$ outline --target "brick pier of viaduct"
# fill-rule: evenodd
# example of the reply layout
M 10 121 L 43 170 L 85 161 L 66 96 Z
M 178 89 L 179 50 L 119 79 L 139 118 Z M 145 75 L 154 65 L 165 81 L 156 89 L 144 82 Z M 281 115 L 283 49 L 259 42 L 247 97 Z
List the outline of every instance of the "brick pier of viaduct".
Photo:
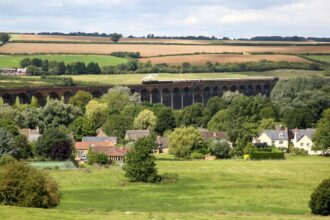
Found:
M 197 103 L 206 104 L 211 97 L 218 96 L 222 96 L 225 91 L 238 91 L 249 96 L 260 94 L 269 96 L 272 89 L 278 80 L 278 78 L 270 77 L 268 78 L 229 79 L 207 80 L 191 80 L 169 81 L 146 81 L 138 85 L 128 85 L 132 92 L 136 92 L 140 94 L 142 102 L 161 103 L 174 109 L 179 109 Z M 95 97 L 99 97 L 106 93 L 111 86 L 76 86 L 74 87 L 49 87 L 6 89 L 0 89 L 0 95 L 3 99 L 5 103 L 12 104 L 15 102 L 16 97 L 19 97 L 21 103 L 30 103 L 32 96 L 36 97 L 40 105 L 44 105 L 48 96 L 53 99 L 59 99 L 64 96 L 65 102 L 78 91 L 81 90 L 90 92 Z

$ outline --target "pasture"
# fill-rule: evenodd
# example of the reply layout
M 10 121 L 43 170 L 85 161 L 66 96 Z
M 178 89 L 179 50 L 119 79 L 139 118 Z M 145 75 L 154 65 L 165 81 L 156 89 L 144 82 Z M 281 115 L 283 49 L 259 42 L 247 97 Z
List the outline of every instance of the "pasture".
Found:
M 57 219 L 195 219 L 325 219 L 316 216 L 312 216 L 308 207 L 308 201 L 313 190 L 322 180 L 330 175 L 330 158 L 308 156 L 306 157 L 289 157 L 283 161 L 268 160 L 264 161 L 225 160 L 215 161 L 175 161 L 168 158 L 156 161 L 160 174 L 169 173 L 176 173 L 180 176 L 177 184 L 153 184 L 131 183 L 126 180 L 120 167 L 114 166 L 107 168 L 92 168 L 90 173 L 83 170 L 53 170 L 49 173 L 59 182 L 63 196 L 61 203 L 57 208 L 45 210 L 41 209 L 23 208 L 0 206 L 0 219 Z
M 275 62 L 279 61 L 298 62 L 311 62 L 302 58 L 291 55 L 260 55 L 226 54 L 199 54 L 197 55 L 173 56 L 167 56 L 147 58 L 141 58 L 140 61 L 145 62 L 150 61 L 154 64 L 165 63 L 173 65 L 180 65 L 184 62 L 188 62 L 195 65 L 203 65 L 209 61 L 215 63 L 215 62 L 222 63 L 234 63 L 255 62 L 259 62 L 263 60 L 271 61 L 275 61 Z
M 330 53 L 330 46 L 240 46 L 218 45 L 162 45 L 140 44 L 81 44 L 59 43 L 8 43 L 0 47 L 0 53 L 11 54 L 34 54 L 38 53 L 45 54 L 60 54 L 58 53 L 67 54 L 108 54 L 117 51 L 140 52 L 142 56 L 147 57 L 153 56 L 186 54 L 199 53 L 272 53 L 283 54 L 288 53 L 292 54 L 309 53 Z
M 29 59 L 38 58 L 44 60 L 53 61 L 57 61 L 61 62 L 62 61 L 67 64 L 69 63 L 76 62 L 83 62 L 87 64 L 90 62 L 95 62 L 99 64 L 101 66 L 110 65 L 108 66 L 113 66 L 128 62 L 127 61 L 127 59 L 106 55 L 74 55 L 66 54 L 68 55 L 58 54 L 53 54 L 51 55 L 0 55 L 0 68 L 2 67 L 13 68 L 19 68 L 20 66 L 20 61 L 24 58 L 31 58 Z

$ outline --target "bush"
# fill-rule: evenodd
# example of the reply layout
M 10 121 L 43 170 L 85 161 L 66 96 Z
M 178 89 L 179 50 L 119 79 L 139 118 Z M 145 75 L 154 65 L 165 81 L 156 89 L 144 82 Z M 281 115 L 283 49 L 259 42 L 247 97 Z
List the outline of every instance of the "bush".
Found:
M 0 166 L 3 166 L 11 163 L 16 162 L 16 159 L 10 155 L 6 154 L 0 157 Z
M 309 154 L 303 149 L 299 148 L 298 148 L 294 148 L 290 151 L 295 155 L 300 156 L 305 156 Z
M 177 182 L 179 178 L 178 174 L 174 173 L 164 173 L 161 177 L 161 184 L 166 184 L 175 183 L 173 184 L 177 183 Z
M 230 154 L 231 148 L 228 142 L 229 141 L 223 140 L 211 140 L 210 144 L 209 145 L 211 154 L 215 156 L 219 159 L 223 159 L 230 158 L 231 156 Z
M 324 180 L 323 181 L 314 191 L 311 196 L 311 199 L 309 203 L 309 207 L 310 207 L 313 214 L 321 215 L 326 216 L 330 215 L 330 178 Z
M 191 153 L 191 157 L 194 159 L 205 159 L 205 155 L 199 152 L 195 152 L 197 151 Z
M 108 163 L 108 158 L 106 154 L 104 153 L 97 153 L 96 156 L 96 163 L 104 165 Z
M 0 203 L 6 205 L 10 205 L 24 207 L 31 207 L 46 208 L 53 207 L 59 204 L 60 200 L 60 194 L 58 185 L 53 179 L 43 172 L 29 166 L 21 162 L 17 162 L 13 163 L 10 163 L 0 168 Z
M 253 151 L 255 152 L 250 152 L 250 159 L 252 160 L 256 160 L 273 159 L 285 159 L 284 154 L 284 152 L 261 152 Z

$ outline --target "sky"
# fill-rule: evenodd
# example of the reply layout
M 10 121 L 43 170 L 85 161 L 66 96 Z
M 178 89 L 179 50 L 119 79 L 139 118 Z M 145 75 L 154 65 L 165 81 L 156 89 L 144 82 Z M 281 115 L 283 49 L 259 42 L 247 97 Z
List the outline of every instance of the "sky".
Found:
M 177 36 L 198 35 L 222 37 L 241 38 L 257 36 L 281 36 L 330 37 L 330 0 L 161 0 L 41 0 L 0 0 L 0 32 L 79 32 L 100 32 L 110 33 L 117 32 L 125 35 L 144 36 L 148 34 L 154 34 L 160 36 Z

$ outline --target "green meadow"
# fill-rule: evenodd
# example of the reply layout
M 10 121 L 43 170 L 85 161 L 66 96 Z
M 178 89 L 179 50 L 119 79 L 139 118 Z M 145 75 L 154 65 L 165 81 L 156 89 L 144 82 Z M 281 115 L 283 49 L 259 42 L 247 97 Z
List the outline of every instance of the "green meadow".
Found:
M 132 219 L 136 220 L 143 219 L 326 219 L 310 215 L 308 204 L 313 189 L 324 179 L 330 176 L 330 158 L 308 156 L 304 157 L 289 157 L 285 160 L 246 161 L 238 159 L 211 161 L 176 161 L 169 157 L 161 158 L 156 162 L 160 174 L 169 173 L 177 173 L 179 178 L 177 183 L 163 184 L 155 184 L 133 183 L 127 181 L 121 168 L 117 166 L 112 166 L 108 168 L 91 168 L 89 173 L 85 169 L 71 170 L 53 170 L 48 172 L 59 182 L 63 196 L 61 203 L 57 208 L 51 209 L 20 208 L 14 207 L 0 206 L 0 219 Z
M 49 54 L 47 55 L 0 55 L 0 67 L 15 68 L 19 68 L 20 66 L 20 61 L 24 58 L 31 58 L 29 59 L 37 58 L 45 60 L 54 61 L 62 61 L 67 64 L 69 63 L 76 62 L 85 62 L 86 64 L 90 62 L 95 62 L 99 64 L 101 66 L 110 65 L 108 66 L 113 66 L 121 64 L 127 62 L 127 59 L 106 55 L 73 55 Z

